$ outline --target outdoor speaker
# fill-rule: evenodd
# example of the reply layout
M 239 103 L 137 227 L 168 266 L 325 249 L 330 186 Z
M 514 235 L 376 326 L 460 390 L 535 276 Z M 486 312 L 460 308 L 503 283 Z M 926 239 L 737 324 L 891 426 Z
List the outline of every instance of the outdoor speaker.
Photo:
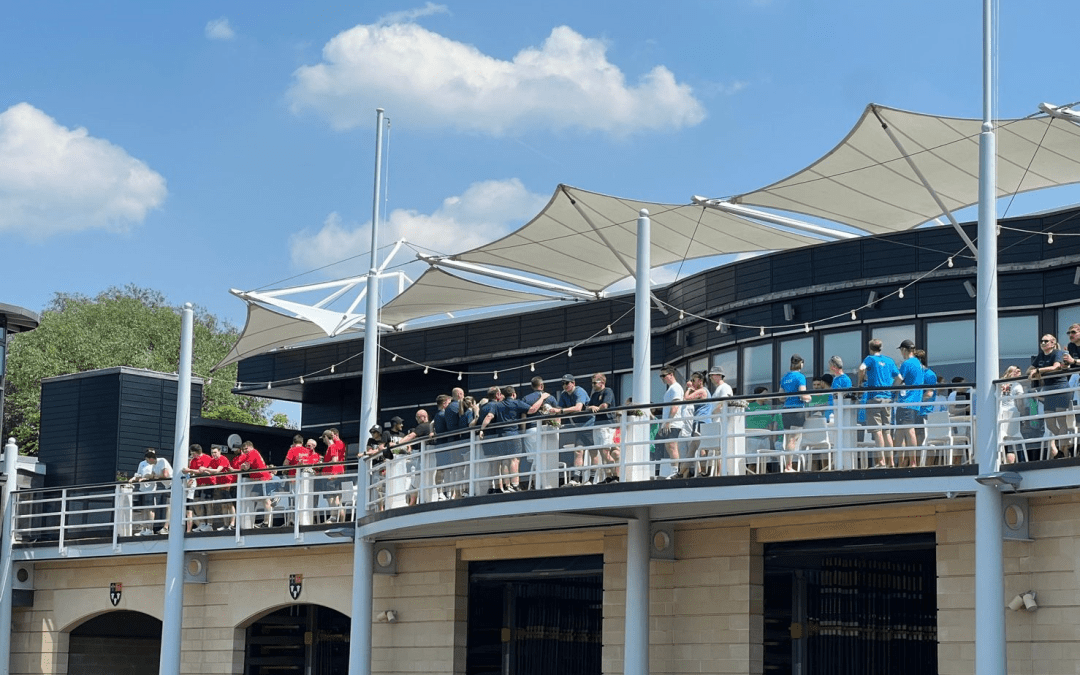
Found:
M 675 560 L 674 537 L 674 526 L 670 524 L 665 523 L 652 525 L 650 529 L 650 558 L 658 560 Z
M 373 569 L 374 573 L 378 574 L 397 575 L 397 548 L 396 544 L 390 543 L 376 543 L 373 548 Z
M 34 590 L 34 568 L 32 563 L 15 563 L 13 567 L 12 588 L 16 590 Z
M 198 583 L 203 584 L 208 583 L 207 573 L 208 557 L 206 553 L 184 553 L 184 566 L 183 577 L 184 583 Z

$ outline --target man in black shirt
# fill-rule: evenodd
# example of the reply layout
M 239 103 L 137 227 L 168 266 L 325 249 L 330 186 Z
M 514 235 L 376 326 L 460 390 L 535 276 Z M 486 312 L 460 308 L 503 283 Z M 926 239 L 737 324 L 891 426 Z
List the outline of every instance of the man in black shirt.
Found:
M 615 406 L 615 399 L 613 391 L 606 387 L 606 376 L 601 373 L 595 373 L 591 379 L 592 388 L 586 410 L 594 413 L 597 427 L 593 432 L 593 444 L 599 448 L 599 454 L 596 449 L 589 450 L 591 463 L 598 465 L 601 453 L 608 477 L 603 482 L 610 482 L 619 480 L 619 476 L 617 463 L 619 459 L 619 451 L 614 441 L 615 428 L 614 423 L 614 415 L 606 410 Z M 595 473 L 591 482 L 599 482 L 599 476 Z

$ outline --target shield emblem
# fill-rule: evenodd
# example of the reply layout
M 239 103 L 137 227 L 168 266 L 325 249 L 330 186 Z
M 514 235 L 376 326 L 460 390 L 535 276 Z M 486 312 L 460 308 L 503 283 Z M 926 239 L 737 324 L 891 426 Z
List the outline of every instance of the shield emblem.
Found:
M 291 574 L 289 577 L 289 593 L 293 600 L 297 600 L 302 592 L 303 575 L 299 574 Z
M 109 597 L 111 602 L 114 607 L 117 606 L 120 601 L 122 593 L 122 583 L 116 582 L 110 583 Z

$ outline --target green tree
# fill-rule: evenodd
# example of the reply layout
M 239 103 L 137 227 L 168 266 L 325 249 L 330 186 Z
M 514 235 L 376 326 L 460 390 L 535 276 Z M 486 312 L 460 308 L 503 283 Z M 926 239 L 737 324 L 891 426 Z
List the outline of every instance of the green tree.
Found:
M 40 395 L 42 378 L 112 367 L 125 366 L 169 373 L 178 372 L 181 322 L 180 308 L 168 304 L 164 296 L 156 291 L 129 285 L 123 288 L 112 287 L 92 298 L 81 294 L 56 293 L 42 314 L 39 328 L 13 336 L 9 341 L 7 384 L 2 437 L 14 436 L 24 452 L 36 453 L 40 421 Z M 269 400 L 233 394 L 231 389 L 236 380 L 236 364 L 210 374 L 210 369 L 223 358 L 238 338 L 238 330 L 196 306 L 193 330 L 193 374 L 204 378 L 201 414 L 208 417 L 265 424 Z

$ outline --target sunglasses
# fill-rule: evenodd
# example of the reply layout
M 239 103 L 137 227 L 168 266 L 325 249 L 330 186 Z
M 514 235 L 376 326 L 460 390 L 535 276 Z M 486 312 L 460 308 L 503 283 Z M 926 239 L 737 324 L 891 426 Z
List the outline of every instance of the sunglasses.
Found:
M 1068 331 L 1067 334 L 1070 335 L 1076 335 L 1078 331 Z
M 1040 340 L 1040 343 L 1051 343 L 1054 341 L 1052 340 L 1042 339 L 1044 340 Z

